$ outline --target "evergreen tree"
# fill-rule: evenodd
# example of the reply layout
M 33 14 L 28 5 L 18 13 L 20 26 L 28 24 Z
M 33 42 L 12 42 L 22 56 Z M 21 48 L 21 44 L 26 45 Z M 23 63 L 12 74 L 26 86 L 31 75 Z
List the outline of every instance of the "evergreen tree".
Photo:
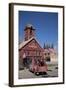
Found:
M 49 48 L 49 43 L 48 45 L 48 50 Z
M 46 43 L 46 49 L 50 48 L 49 47 L 48 43 L 47 45 Z
M 43 47 L 45 50 L 46 47 L 45 42 Z
M 53 43 L 51 46 L 52 50 L 54 47 Z

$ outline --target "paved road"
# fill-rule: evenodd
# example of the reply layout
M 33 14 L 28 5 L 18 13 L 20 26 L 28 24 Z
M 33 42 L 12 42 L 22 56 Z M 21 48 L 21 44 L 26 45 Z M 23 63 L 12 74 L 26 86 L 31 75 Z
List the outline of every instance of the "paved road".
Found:
M 48 70 L 47 75 L 40 75 L 38 76 L 31 72 L 27 69 L 21 70 L 19 72 L 19 79 L 32 78 L 40 78 L 45 77 L 43 78 L 48 77 L 57 77 L 58 75 L 58 71 L 57 67 L 56 69 L 57 65 L 50 65 L 49 67 L 48 65 Z

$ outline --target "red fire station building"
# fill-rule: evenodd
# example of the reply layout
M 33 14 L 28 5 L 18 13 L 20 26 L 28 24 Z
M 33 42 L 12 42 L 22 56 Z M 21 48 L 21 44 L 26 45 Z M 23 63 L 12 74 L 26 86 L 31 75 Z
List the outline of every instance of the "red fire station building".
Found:
M 26 26 L 24 30 L 24 40 L 21 44 L 20 42 L 19 49 L 19 64 L 20 66 L 24 64 L 24 66 L 27 66 L 28 67 L 30 63 L 34 60 L 36 61 L 39 60 L 44 60 L 44 48 L 42 48 L 38 42 L 35 37 L 35 28 L 30 24 L 26 25 Z

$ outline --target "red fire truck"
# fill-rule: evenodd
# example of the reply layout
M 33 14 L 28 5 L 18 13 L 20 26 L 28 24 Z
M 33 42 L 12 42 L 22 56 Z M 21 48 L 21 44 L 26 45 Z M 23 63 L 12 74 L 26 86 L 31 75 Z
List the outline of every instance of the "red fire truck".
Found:
M 47 73 L 47 65 L 45 61 L 43 60 L 36 60 L 38 61 L 32 60 L 32 62 L 30 66 L 29 70 L 37 75 L 42 75 L 40 74 L 44 75 L 42 74 L 46 75 Z

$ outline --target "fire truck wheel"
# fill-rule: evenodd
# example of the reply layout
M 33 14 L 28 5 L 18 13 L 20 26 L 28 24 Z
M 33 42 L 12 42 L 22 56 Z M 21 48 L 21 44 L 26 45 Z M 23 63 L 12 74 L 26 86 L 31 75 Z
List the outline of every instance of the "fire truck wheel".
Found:
M 44 75 L 47 75 L 47 72 L 43 72 Z
M 39 76 L 39 72 L 35 72 L 35 75 Z

